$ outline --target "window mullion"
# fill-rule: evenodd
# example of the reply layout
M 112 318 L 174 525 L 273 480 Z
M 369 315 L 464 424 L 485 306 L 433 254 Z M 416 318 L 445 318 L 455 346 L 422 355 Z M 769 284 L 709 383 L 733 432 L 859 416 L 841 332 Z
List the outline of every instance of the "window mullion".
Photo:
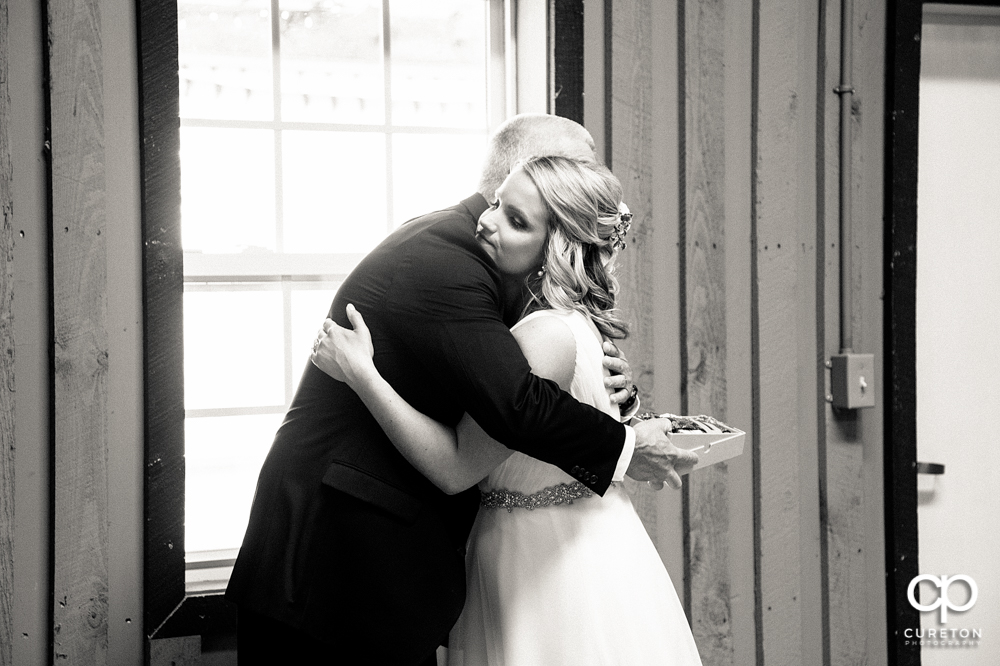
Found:
M 293 364 L 292 303 L 292 284 L 290 279 L 286 278 L 282 280 L 283 333 L 284 341 L 284 366 L 285 400 L 286 406 L 290 405 L 295 389 L 293 377 Z
M 271 0 L 272 77 L 273 127 L 274 172 L 275 230 L 275 248 L 277 253 L 283 253 L 283 186 L 282 133 L 280 126 L 282 119 L 281 98 L 281 87 L 282 83 L 281 72 L 280 8 L 280 0 Z
M 386 129 L 385 138 L 385 164 L 386 172 L 385 176 L 386 196 L 386 229 L 388 234 L 393 230 L 394 208 L 393 164 L 392 157 L 393 140 L 392 127 L 392 77 L 390 0 L 382 0 L 383 36 L 384 103 L 385 125 Z

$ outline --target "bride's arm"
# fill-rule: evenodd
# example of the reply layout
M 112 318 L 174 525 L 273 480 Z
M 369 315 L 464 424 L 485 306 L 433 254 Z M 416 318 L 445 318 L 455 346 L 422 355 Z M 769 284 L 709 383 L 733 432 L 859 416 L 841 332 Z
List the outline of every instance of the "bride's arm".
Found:
M 444 492 L 454 494 L 474 485 L 510 455 L 511 451 L 491 438 L 466 414 L 455 429 L 443 425 L 411 407 L 378 372 L 373 363 L 371 337 L 362 317 L 351 305 L 346 312 L 354 330 L 342 328 L 329 319 L 324 322 L 325 333 L 311 359 L 317 367 L 335 379 L 346 382 L 359 396 L 395 446 L 410 463 Z M 535 374 L 554 380 L 565 390 L 570 384 L 575 366 L 575 342 L 567 325 L 551 317 L 539 317 L 517 329 L 514 334 Z

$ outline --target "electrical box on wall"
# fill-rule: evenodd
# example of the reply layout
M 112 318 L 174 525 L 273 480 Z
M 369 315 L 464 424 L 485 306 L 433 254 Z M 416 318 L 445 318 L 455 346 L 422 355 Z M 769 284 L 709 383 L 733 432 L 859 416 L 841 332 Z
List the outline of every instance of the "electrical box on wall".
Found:
M 832 403 L 835 408 L 850 409 L 875 406 L 875 388 L 874 355 L 848 353 L 831 356 L 831 385 Z

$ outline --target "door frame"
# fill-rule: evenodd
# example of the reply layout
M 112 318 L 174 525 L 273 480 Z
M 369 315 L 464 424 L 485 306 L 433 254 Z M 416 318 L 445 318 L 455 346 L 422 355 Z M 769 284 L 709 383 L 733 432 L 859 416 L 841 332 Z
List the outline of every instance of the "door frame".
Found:
M 920 614 L 907 601 L 907 586 L 919 572 L 917 507 L 916 376 L 916 279 L 918 124 L 920 67 L 923 9 L 925 4 L 1000 6 L 1000 0 L 942 0 L 932 3 L 921 0 L 891 0 L 888 7 L 886 55 L 886 89 L 884 257 L 885 285 L 884 312 L 886 331 L 884 344 L 886 400 L 884 466 L 886 562 L 886 591 L 888 663 L 909 666 L 920 665 L 920 646 L 904 644 L 903 630 L 908 627 L 920 628 Z

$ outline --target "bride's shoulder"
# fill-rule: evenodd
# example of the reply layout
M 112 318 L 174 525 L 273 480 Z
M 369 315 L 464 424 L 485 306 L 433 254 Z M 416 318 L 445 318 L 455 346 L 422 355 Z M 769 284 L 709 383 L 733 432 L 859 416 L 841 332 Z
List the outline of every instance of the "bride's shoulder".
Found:
M 575 373 L 577 349 L 576 336 L 563 316 L 547 316 L 540 312 L 523 319 L 512 331 L 534 374 L 555 381 L 564 389 L 568 389 Z

